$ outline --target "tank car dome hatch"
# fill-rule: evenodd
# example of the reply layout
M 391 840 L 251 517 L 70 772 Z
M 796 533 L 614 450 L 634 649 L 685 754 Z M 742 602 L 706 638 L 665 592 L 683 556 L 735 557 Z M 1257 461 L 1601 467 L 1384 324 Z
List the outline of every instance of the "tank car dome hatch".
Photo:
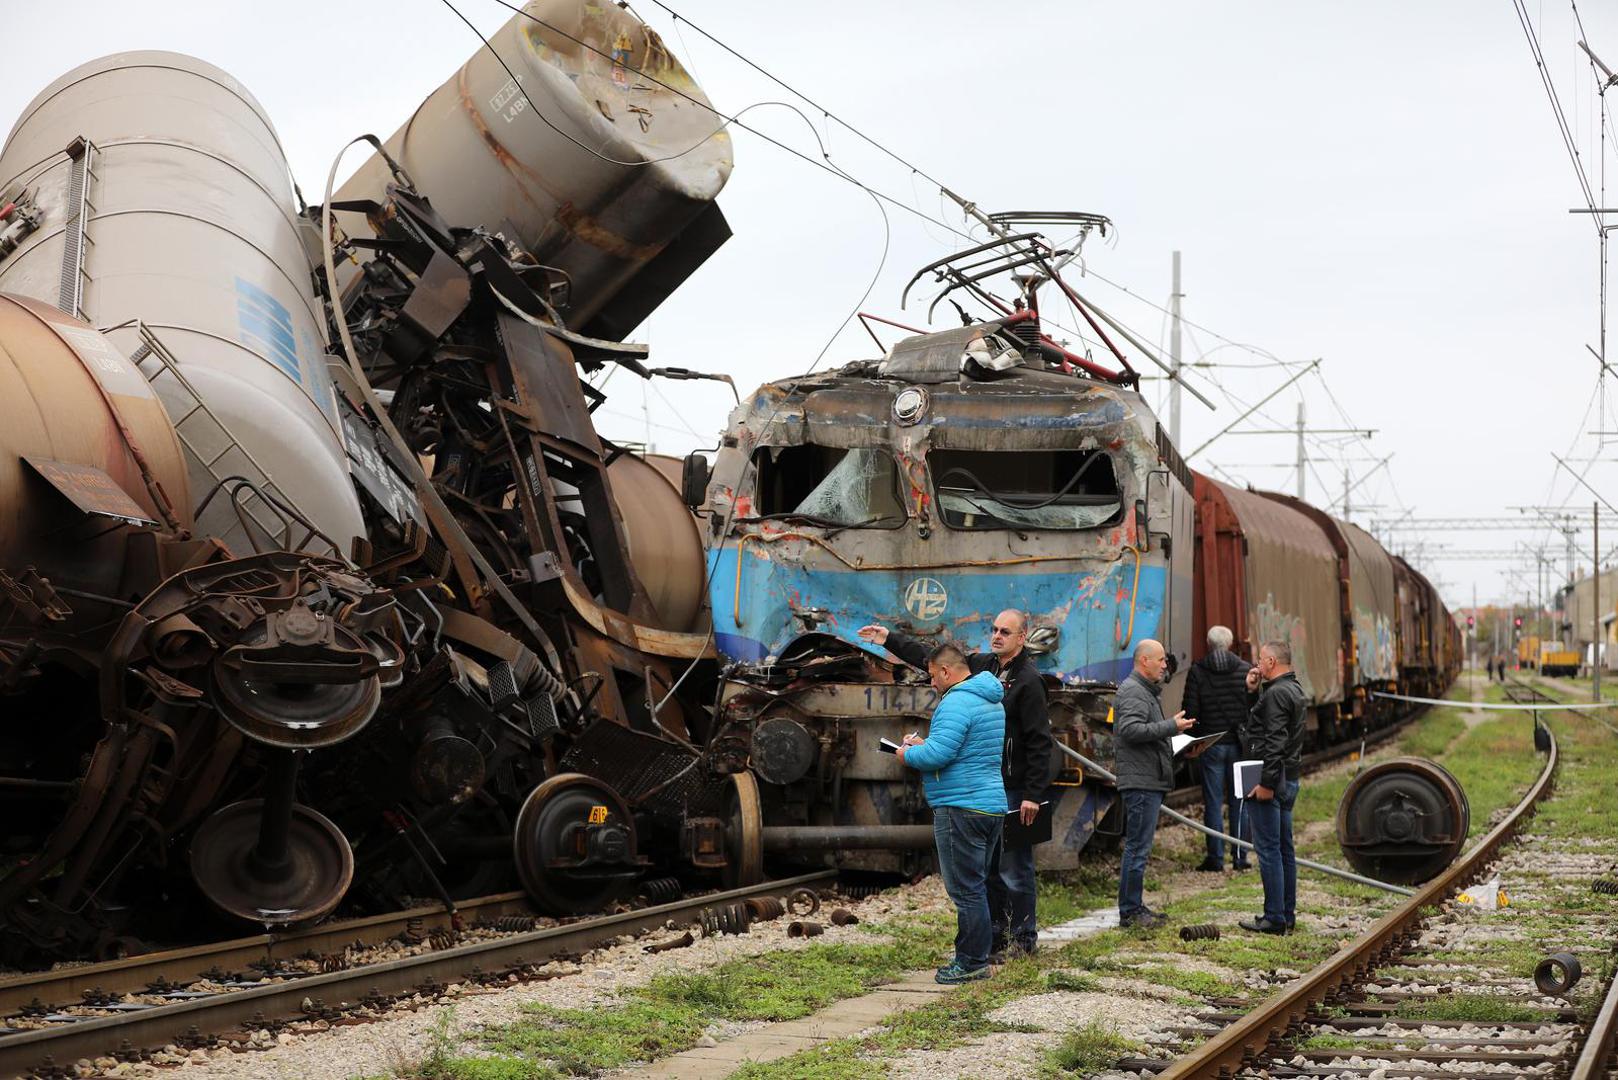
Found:
M 300 543 L 303 533 L 237 483 L 229 495 L 219 491 L 225 478 L 238 477 L 294 508 L 328 537 L 340 558 L 365 530 L 350 474 L 326 357 L 326 317 L 314 291 L 303 223 L 296 213 L 288 164 L 273 126 L 257 101 L 226 72 L 195 58 L 171 52 L 131 51 L 93 60 L 56 79 L 24 110 L 0 153 L 0 190 L 25 185 L 44 220 L 0 265 L 0 290 L 33 297 L 106 328 L 110 340 L 146 372 L 190 451 L 190 486 L 202 533 L 219 537 L 238 555 L 283 546 L 328 553 L 325 542 Z M 249 527 L 232 503 L 248 503 Z
M 1357 872 L 1395 884 L 1420 885 L 1437 876 L 1459 855 L 1469 831 L 1470 811 L 1466 794 L 1454 776 L 1437 763 L 1417 758 L 1397 758 L 1374 765 L 1352 781 L 1340 800 L 1336 824 L 1337 838 L 1346 858 Z

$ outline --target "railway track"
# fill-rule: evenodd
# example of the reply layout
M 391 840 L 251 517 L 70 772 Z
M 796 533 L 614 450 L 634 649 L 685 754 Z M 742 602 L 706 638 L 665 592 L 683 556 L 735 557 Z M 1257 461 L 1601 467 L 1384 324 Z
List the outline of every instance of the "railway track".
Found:
M 1545 766 L 1521 802 L 1451 867 L 1325 963 L 1245 1015 L 1207 1015 L 1204 1027 L 1181 1029 L 1179 1055 L 1173 1062 L 1131 1058 L 1120 1066 L 1157 1072 L 1163 1078 L 1314 1077 L 1376 1078 L 1541 1076 L 1586 1079 L 1614 1076 L 1612 1053 L 1618 1026 L 1618 981 L 1608 988 L 1598 1007 L 1591 1010 L 1587 992 L 1575 998 L 1578 976 L 1565 958 L 1551 962 L 1549 954 L 1571 953 L 1591 982 L 1609 976 L 1617 934 L 1607 896 L 1593 887 L 1618 872 L 1618 837 L 1585 838 L 1579 842 L 1527 835 L 1524 827 L 1553 787 L 1564 750 L 1547 731 Z M 1524 881 L 1524 891 L 1492 914 L 1462 913 L 1452 899 L 1487 876 L 1492 869 L 1505 883 Z M 1500 957 L 1527 948 L 1547 953 L 1530 981 Z M 1421 1015 L 1465 1012 L 1456 996 L 1486 1005 L 1473 1020 Z M 1525 684 L 1514 684 L 1507 692 L 1516 701 L 1554 700 Z M 1554 942 L 1532 920 L 1554 914 Z M 1582 1025 L 1575 1002 L 1583 1002 L 1595 1020 Z M 1575 985 L 1560 985 L 1571 974 Z
M 375 1009 L 402 998 L 466 981 L 509 982 L 548 977 L 538 970 L 553 960 L 576 955 L 609 941 L 666 926 L 696 923 L 705 909 L 723 910 L 749 900 L 828 884 L 836 871 L 824 871 L 737 889 L 689 897 L 620 913 L 537 927 L 520 893 L 499 894 L 459 906 L 460 926 L 440 907 L 336 923 L 293 934 L 259 936 L 0 981 L 0 1076 L 68 1077 L 76 1061 L 109 1056 L 131 1061 L 166 1045 L 190 1048 L 212 1044 L 248 1042 L 253 1031 L 278 1029 L 291 1019 L 336 1020 L 359 1006 Z M 391 942 L 409 947 L 381 950 L 382 959 L 366 961 L 363 950 Z
M 290 1020 L 338 1019 L 359 1005 L 374 1009 L 400 997 L 470 979 L 502 981 L 537 977 L 534 970 L 555 957 L 582 952 L 602 942 L 675 922 L 693 922 L 700 910 L 829 880 L 834 874 L 828 871 L 725 893 L 700 896 L 607 917 L 563 922 L 536 917 L 524 892 L 508 892 L 461 903 L 453 913 L 439 905 L 326 924 L 301 931 L 263 934 L 87 965 L 0 979 L 0 1076 L 71 1076 L 75 1061 L 111 1056 L 132 1061 L 171 1043 L 181 1048 L 248 1042 L 251 1031 L 276 1031 Z M 1308 756 L 1313 769 L 1390 738 L 1408 719 L 1359 741 L 1345 742 Z M 1184 805 L 1201 801 L 1199 788 L 1186 788 L 1170 796 Z

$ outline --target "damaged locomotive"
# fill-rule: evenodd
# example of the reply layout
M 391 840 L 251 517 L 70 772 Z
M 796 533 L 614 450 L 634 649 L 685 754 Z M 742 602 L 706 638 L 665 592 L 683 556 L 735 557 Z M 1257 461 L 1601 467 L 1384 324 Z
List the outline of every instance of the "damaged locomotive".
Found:
M 1131 668 L 1133 647 L 1146 638 L 1162 639 L 1183 665 L 1192 619 L 1192 479 L 1126 366 L 1117 373 L 1065 350 L 1041 330 L 1036 289 L 1041 280 L 1061 283 L 1042 238 L 1020 233 L 968 278 L 954 267 L 978 248 L 927 268 L 997 307 L 989 319 L 900 340 L 883 357 L 766 385 L 733 412 L 705 490 L 714 640 L 723 664 L 712 754 L 731 768 L 750 767 L 762 783 L 766 821 L 764 848 L 785 860 L 835 856 L 839 867 L 913 873 L 930 860 L 931 826 L 917 777 L 878 745 L 925 724 L 937 696 L 923 677 L 857 637 L 861 624 L 881 622 L 929 644 L 950 641 L 984 649 L 995 613 L 1013 607 L 1030 615 L 1028 647 L 1045 677 L 1054 737 L 1092 759 L 1111 760 L 1109 713 L 1112 690 Z M 1071 867 L 1114 801 L 1114 790 L 1057 755 L 1055 842 L 1039 848 L 1041 866 Z M 1046 277 L 1019 276 L 1022 296 L 1001 304 L 978 284 L 994 271 L 1033 263 L 1048 268 Z M 1164 708 L 1175 709 L 1180 684 L 1170 684 Z M 687 471 L 701 482 L 703 464 L 693 459 Z

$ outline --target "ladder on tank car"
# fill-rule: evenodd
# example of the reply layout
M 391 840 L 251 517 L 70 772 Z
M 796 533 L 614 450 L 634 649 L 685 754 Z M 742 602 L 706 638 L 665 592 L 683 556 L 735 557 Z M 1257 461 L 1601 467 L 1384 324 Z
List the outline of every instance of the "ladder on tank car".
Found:
M 275 482 L 269 472 L 237 438 L 188 381 L 171 351 L 147 325 L 137 320 L 132 323 L 141 342 L 130 358 L 169 410 L 176 435 L 190 461 L 211 480 L 207 495 L 195 507 L 198 518 L 213 499 L 222 493 L 227 497 L 255 554 L 272 548 L 261 547 L 261 539 L 286 551 L 304 550 L 316 538 L 330 548 L 336 559 L 347 561 L 339 546 L 301 513 Z M 226 475 L 216 467 L 235 450 L 248 468 Z M 306 530 L 294 544 L 295 528 Z M 211 454 L 206 451 L 216 445 L 220 448 Z

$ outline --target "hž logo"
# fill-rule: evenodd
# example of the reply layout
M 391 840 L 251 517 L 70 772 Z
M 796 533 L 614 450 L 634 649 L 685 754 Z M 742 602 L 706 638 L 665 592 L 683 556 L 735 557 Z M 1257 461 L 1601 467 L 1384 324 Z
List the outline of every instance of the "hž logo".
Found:
M 917 619 L 923 621 L 934 621 L 943 615 L 947 607 L 948 598 L 946 589 L 937 579 L 922 577 L 913 580 L 906 588 L 903 598 L 906 610 Z

